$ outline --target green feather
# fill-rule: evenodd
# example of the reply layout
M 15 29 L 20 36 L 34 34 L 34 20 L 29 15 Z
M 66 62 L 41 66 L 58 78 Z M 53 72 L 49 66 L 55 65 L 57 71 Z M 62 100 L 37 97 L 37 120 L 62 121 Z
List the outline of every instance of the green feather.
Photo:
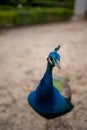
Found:
M 53 79 L 53 86 L 61 93 L 62 92 L 63 84 L 61 80 L 57 79 Z

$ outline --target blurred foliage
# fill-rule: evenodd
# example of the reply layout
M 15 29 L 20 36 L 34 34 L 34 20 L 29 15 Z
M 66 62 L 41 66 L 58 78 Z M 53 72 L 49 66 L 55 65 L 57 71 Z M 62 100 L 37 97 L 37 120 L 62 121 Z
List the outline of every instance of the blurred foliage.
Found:
M 22 5 L 24 4 L 26 5 L 39 6 L 55 6 L 66 7 L 73 8 L 74 2 L 74 0 L 1 0 L 0 3 L 1 4 L 6 5 L 10 5 L 8 4 L 13 5 L 23 4 Z
M 74 0 L 33 0 L 32 5 L 41 6 L 55 6 L 64 7 L 73 8 L 74 4 Z
M 14 5 L 23 4 L 27 4 L 29 2 L 26 0 L 1 0 L 0 3 L 0 5 Z
M 15 6 L 8 6 L 0 5 L 0 10 L 4 10 L 2 11 L 7 10 L 7 11 L 10 10 L 14 10 L 15 8 Z
M 0 10 L 0 27 L 10 27 L 24 25 L 28 25 L 37 24 L 51 22 L 55 22 L 63 20 L 67 20 L 70 19 L 73 13 L 74 12 L 70 9 L 64 8 L 45 8 L 45 9 L 41 7 L 27 7 L 25 8 L 19 8 L 21 9 L 14 8 L 14 9 L 10 11 L 11 10 Z
M 11 4 L 17 5 L 20 4 L 26 4 L 27 2 L 27 0 L 9 0 Z
M 56 22 L 62 20 L 66 20 L 70 19 L 73 13 L 73 9 L 72 9 L 74 4 L 74 0 L 1 0 L 0 3 L 0 27 L 10 27 L 23 25 L 27 25 L 43 23 L 52 22 Z
M 0 11 L 0 26 L 3 27 L 7 26 L 7 27 L 15 25 L 14 24 L 14 20 L 16 16 L 16 12 L 14 11 Z

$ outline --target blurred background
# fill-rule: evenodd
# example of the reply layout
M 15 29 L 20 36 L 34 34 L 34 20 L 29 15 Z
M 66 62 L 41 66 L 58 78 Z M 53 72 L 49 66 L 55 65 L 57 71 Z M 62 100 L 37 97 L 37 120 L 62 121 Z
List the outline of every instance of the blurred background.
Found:
M 30 130 L 46 130 L 50 129 L 53 130 L 87 130 L 87 0 L 0 0 L 0 130 L 25 130 L 23 129 Z M 65 77 L 69 79 L 72 92 L 72 101 L 75 106 L 73 111 L 59 118 L 52 120 L 48 123 L 49 129 L 47 126 L 47 120 L 41 117 L 30 108 L 27 101 L 28 94 L 34 89 L 36 88 L 36 84 L 40 81 L 45 71 L 46 66 L 47 62 L 46 60 L 48 56 L 49 52 L 50 52 L 59 44 L 62 46 L 59 52 L 61 56 L 61 71 L 54 67 L 53 76 L 61 76 Z

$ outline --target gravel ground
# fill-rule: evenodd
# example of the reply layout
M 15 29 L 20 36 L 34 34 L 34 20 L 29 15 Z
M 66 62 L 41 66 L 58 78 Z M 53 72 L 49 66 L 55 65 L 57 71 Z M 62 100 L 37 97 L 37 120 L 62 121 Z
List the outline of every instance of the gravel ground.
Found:
M 54 24 L 41 25 L 28 27 L 19 28 L 7 30 L 0 31 L 0 130 L 49 130 L 47 129 L 56 130 L 87 130 L 87 21 L 70 21 L 70 22 Z M 41 117 L 33 111 L 30 107 L 27 102 L 27 97 L 30 91 L 35 88 L 37 83 L 42 77 L 45 70 L 46 64 L 46 59 L 50 51 L 51 51 L 59 44 L 61 44 L 61 48 L 59 52 L 61 56 L 61 64 L 62 70 L 60 71 L 56 68 L 54 68 L 53 75 L 57 76 L 60 75 L 64 76 L 70 79 L 70 83 L 72 92 L 72 101 L 75 106 L 73 111 L 60 118 L 57 118 L 48 122 L 47 120 Z

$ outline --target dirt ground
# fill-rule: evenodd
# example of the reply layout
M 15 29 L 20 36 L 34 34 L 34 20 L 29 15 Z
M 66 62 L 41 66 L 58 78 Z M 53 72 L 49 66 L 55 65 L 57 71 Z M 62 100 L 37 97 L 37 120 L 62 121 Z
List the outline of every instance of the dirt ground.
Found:
M 42 25 L 27 27 L 13 29 L 0 31 L 0 130 L 87 130 L 87 21 L 72 21 L 64 23 Z M 73 111 L 60 118 L 57 118 L 48 122 L 48 128 L 47 125 L 47 120 L 41 117 L 33 111 L 30 107 L 27 102 L 27 97 L 30 91 L 35 88 L 37 83 L 42 77 L 44 73 L 46 65 L 46 59 L 50 51 L 51 51 L 59 44 L 61 44 L 61 48 L 59 52 L 61 56 L 61 65 L 62 69 L 60 71 L 56 68 L 54 68 L 53 75 L 56 76 L 61 75 L 66 77 L 70 79 L 70 83 L 72 91 L 72 101 L 75 106 Z

